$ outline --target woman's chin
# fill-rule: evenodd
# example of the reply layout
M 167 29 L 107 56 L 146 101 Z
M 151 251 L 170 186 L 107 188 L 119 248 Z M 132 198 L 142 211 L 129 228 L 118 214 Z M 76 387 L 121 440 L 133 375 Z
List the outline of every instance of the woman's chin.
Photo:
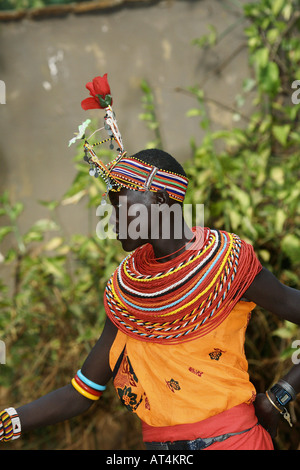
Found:
M 136 240 L 128 238 L 122 238 L 118 233 L 117 236 L 117 240 L 121 243 L 123 250 L 127 252 L 131 252 L 133 251 L 140 246 L 148 242 L 146 242 L 140 239 L 136 239 Z

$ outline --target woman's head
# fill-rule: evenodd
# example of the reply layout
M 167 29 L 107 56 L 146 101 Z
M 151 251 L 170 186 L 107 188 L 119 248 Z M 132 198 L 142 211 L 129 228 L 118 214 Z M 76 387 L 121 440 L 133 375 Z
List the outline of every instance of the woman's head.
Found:
M 183 224 L 182 207 L 182 202 L 173 198 L 174 192 L 174 188 L 168 188 L 168 180 L 166 180 L 166 188 L 152 185 L 151 189 L 129 189 L 123 186 L 118 192 L 112 191 L 109 192 L 109 197 L 113 207 L 113 212 L 110 220 L 125 251 L 130 251 L 146 243 L 161 239 L 171 239 L 174 232 L 178 227 L 181 230 Z M 176 191 L 176 183 L 175 174 L 186 178 L 184 169 L 176 159 L 164 151 L 156 149 L 150 149 L 141 151 L 130 157 L 135 161 L 142 162 L 154 168 L 167 172 L 172 176 L 174 173 L 174 181 L 172 181 Z M 130 166 L 124 167 L 122 169 L 125 175 L 130 177 Z M 138 167 L 133 167 L 132 172 L 138 175 Z M 165 181 L 161 177 L 158 182 Z

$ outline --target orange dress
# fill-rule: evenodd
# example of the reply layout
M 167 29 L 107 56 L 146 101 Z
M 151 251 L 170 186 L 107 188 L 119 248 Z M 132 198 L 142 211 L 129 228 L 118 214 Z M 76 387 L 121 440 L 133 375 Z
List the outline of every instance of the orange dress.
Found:
M 110 367 L 115 370 L 114 385 L 121 400 L 127 408 L 136 413 L 145 424 L 157 427 L 199 422 L 243 403 L 252 403 L 255 397 L 255 389 L 249 379 L 247 362 L 244 351 L 245 334 L 251 311 L 256 305 L 250 302 L 240 301 L 221 325 L 203 337 L 180 344 L 172 345 L 159 344 L 140 341 L 126 335 L 119 330 L 110 352 Z

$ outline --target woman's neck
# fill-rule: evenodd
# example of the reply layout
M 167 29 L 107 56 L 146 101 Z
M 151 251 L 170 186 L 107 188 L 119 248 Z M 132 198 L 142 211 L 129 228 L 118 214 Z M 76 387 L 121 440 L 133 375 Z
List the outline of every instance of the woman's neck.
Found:
M 152 246 L 154 251 L 155 259 L 159 262 L 163 262 L 168 261 L 183 253 L 187 248 L 189 246 L 189 242 L 193 241 L 195 236 L 194 232 L 187 226 L 184 221 L 182 233 L 182 236 L 177 238 L 174 237 L 174 230 L 168 238 L 161 237 L 157 240 L 155 239 L 151 241 Z

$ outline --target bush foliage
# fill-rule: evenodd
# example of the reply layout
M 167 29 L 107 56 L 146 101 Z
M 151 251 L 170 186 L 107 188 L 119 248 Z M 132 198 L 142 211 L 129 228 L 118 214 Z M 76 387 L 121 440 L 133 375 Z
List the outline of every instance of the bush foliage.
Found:
M 237 96 L 237 108 L 232 117 L 237 120 L 242 113 L 242 105 L 251 92 L 253 109 L 246 126 L 227 130 L 212 131 L 204 91 L 195 85 L 188 90 L 195 96 L 198 106 L 189 111 L 189 116 L 199 116 L 201 126 L 207 131 L 201 146 L 192 141 L 193 158 L 185 167 L 191 180 L 187 201 L 191 203 L 203 202 L 205 206 L 205 224 L 235 232 L 253 245 L 263 265 L 269 269 L 285 284 L 298 288 L 300 284 L 300 181 L 300 127 L 299 100 L 294 100 L 292 84 L 300 75 L 300 33 L 300 12 L 295 0 L 264 0 L 250 3 L 244 7 L 244 16 L 248 23 L 244 31 L 247 39 L 251 75 L 244 81 L 243 88 Z M 299 337 L 299 327 L 288 322 L 280 322 L 269 313 L 256 308 L 248 329 L 246 348 L 250 366 L 250 375 L 258 390 L 263 391 L 292 366 L 291 358 L 293 341 Z M 283 424 L 277 440 L 278 448 L 296 448 L 299 444 L 299 427 L 295 424 L 292 433 Z M 194 43 L 206 48 L 215 46 L 219 38 L 212 29 L 211 34 Z
M 191 180 L 187 197 L 187 203 L 205 203 L 205 223 L 209 226 L 235 232 L 252 243 L 263 264 L 283 282 L 299 289 L 300 271 L 300 186 L 299 145 L 300 141 L 299 104 L 292 102 L 292 84 L 300 75 L 300 14 L 295 0 L 262 0 L 245 4 L 242 12 L 248 46 L 250 74 L 237 98 L 237 106 L 233 117 L 237 120 L 241 114 L 244 101 L 251 94 L 253 108 L 246 125 L 226 130 L 212 130 L 204 91 L 195 85 L 186 91 L 195 97 L 195 105 L 188 114 L 190 119 L 198 118 L 206 136 L 201 143 L 191 141 L 192 159 L 184 164 Z M 68 382 L 99 336 L 104 319 L 102 296 L 106 280 L 124 255 L 117 244 L 110 240 L 100 240 L 94 233 L 87 235 L 78 234 L 67 239 L 56 222 L 55 213 L 59 206 L 86 200 L 89 208 L 94 211 L 99 203 L 99 196 L 103 191 L 102 182 L 90 178 L 81 152 L 75 158 L 77 173 L 75 180 L 62 201 L 45 202 L 49 210 L 49 218 L 37 221 L 27 233 L 21 234 L 17 221 L 23 209 L 22 203 L 11 204 L 7 193 L 0 198 L 0 214 L 4 221 L 0 233 L 0 242 L 9 235 L 15 244 L 3 256 L 2 262 L 10 276 L 0 282 L 0 331 L 9 352 L 6 365 L 0 365 L 1 406 L 19 405 L 32 400 Z M 120 408 L 110 388 L 95 413 L 46 430 L 37 431 L 8 446 L 15 448 L 42 449 L 84 448 L 97 449 L 110 448 L 110 443 L 103 438 L 103 429 L 111 429 L 117 448 L 143 448 L 139 439 L 137 422 Z M 299 336 L 298 326 L 274 318 L 271 313 L 257 307 L 248 328 L 246 349 L 250 367 L 250 376 L 259 391 L 263 391 L 291 367 L 292 342 Z M 144 113 L 140 115 L 154 132 L 155 146 L 160 145 L 159 125 L 156 121 L 153 94 L 144 80 L 142 84 Z M 283 421 L 275 445 L 280 449 L 297 449 L 299 445 L 299 425 L 295 422 L 292 431 Z M 221 36 L 211 27 L 211 33 L 194 41 L 195 47 L 214 48 Z M 291 408 L 292 417 L 296 422 L 300 406 L 295 402 Z

